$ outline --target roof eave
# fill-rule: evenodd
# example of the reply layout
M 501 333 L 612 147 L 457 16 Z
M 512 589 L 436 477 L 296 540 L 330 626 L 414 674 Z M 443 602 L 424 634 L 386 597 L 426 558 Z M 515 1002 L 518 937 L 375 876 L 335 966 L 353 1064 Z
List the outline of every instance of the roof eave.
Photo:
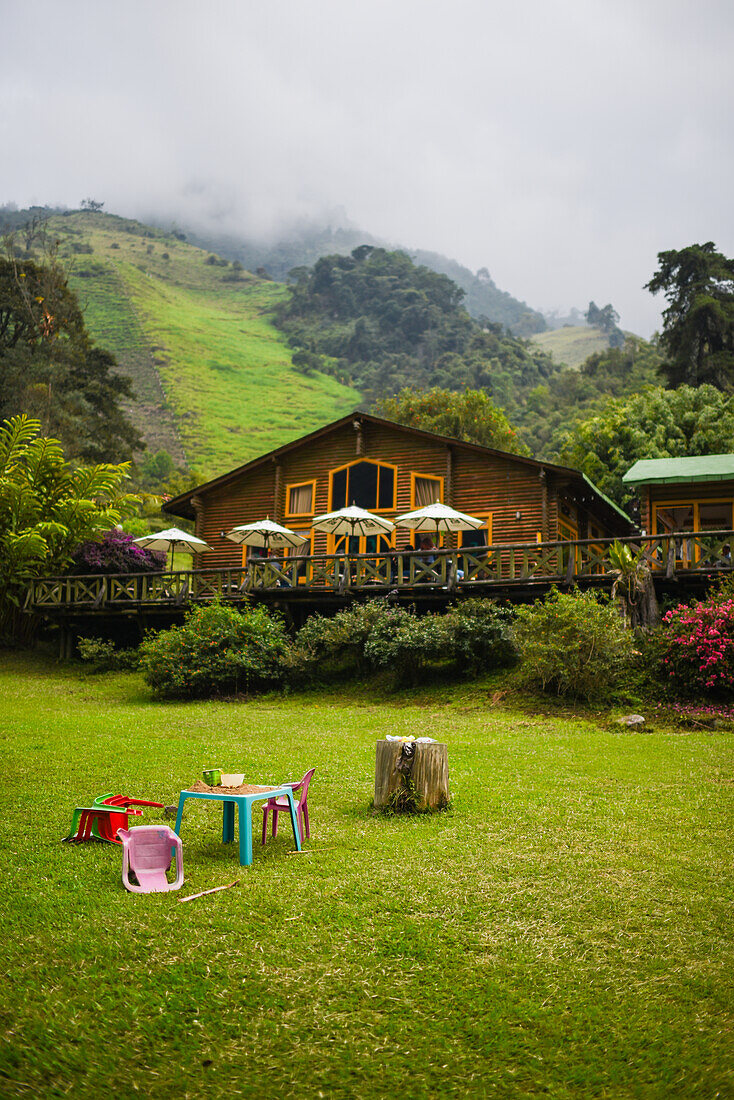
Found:
M 699 483 L 729 481 L 734 480 L 734 474 L 730 473 L 714 474 L 693 474 L 685 476 L 649 477 L 627 480 L 626 476 L 622 479 L 624 484 L 632 486 L 676 484 L 689 484 L 695 482 Z

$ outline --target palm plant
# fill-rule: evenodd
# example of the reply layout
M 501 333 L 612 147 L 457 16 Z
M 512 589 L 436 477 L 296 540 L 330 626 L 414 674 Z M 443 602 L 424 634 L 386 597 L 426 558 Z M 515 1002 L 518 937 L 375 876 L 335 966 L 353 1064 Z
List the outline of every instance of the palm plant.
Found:
M 660 619 L 660 615 L 647 553 L 643 547 L 634 552 L 628 544 L 615 540 L 608 550 L 608 556 L 612 569 L 607 572 L 614 577 L 611 593 L 613 599 L 618 600 L 625 625 L 632 627 L 640 626 L 647 628 L 657 625 Z

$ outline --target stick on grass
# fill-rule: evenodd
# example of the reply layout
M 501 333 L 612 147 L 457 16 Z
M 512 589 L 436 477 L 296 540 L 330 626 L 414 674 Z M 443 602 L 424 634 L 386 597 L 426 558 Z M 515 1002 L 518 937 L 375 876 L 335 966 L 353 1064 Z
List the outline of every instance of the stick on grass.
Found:
M 212 893 L 228 889 L 239 884 L 239 880 L 234 880 L 227 884 L 213 888 L 179 899 L 179 903 L 181 903 L 196 899 Z

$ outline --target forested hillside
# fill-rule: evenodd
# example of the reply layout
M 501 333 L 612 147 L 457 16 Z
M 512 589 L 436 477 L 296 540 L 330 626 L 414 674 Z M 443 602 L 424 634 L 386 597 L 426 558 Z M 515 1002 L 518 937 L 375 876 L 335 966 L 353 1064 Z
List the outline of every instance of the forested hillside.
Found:
M 576 369 L 563 368 L 538 343 L 557 349 L 571 331 L 542 335 L 532 342 L 511 335 L 502 325 L 474 320 L 464 308 L 465 293 L 455 282 L 400 253 L 361 244 L 348 255 L 331 254 L 295 271 L 290 286 L 245 271 L 243 265 L 193 246 L 179 230 L 168 232 L 97 211 L 0 211 L 0 231 L 7 231 L 0 290 L 0 415 L 38 415 L 47 430 L 62 437 L 71 457 L 120 461 L 139 451 L 138 435 L 148 446 L 148 456 L 140 462 L 143 489 L 164 484 L 176 467 L 200 478 L 221 472 L 360 407 L 381 407 L 412 422 L 429 414 L 441 429 L 580 467 L 622 500 L 621 474 L 635 457 L 733 450 L 733 264 L 709 244 L 661 255 L 661 272 L 649 285 L 664 290 L 671 303 L 659 347 L 627 334 L 622 347 L 607 348 L 608 337 L 592 328 L 583 331 L 587 355 Z
M 13 246 L 17 259 L 42 261 L 55 246 L 58 263 L 67 272 L 69 288 L 76 293 L 89 334 L 99 346 L 115 355 L 120 373 L 132 383 L 132 396 L 123 396 L 122 403 L 150 451 L 166 450 L 176 462 L 206 475 L 216 474 L 352 410 L 361 396 L 333 377 L 317 374 L 306 376 L 293 368 L 288 344 L 271 322 L 272 309 L 290 294 L 284 286 L 249 274 L 240 266 L 190 245 L 179 232 L 169 233 L 98 211 L 57 213 L 0 211 L 0 228 L 14 233 Z
M 295 227 L 289 236 L 273 244 L 259 244 L 233 233 L 217 234 L 187 230 L 189 239 L 204 248 L 214 249 L 224 257 L 241 262 L 246 269 L 255 272 L 261 270 L 277 281 L 286 282 L 294 268 L 311 266 L 324 255 L 347 255 L 363 245 L 392 250 L 396 247 L 354 227 L 309 226 Z M 485 267 L 476 273 L 440 253 L 400 247 L 415 263 L 452 279 L 465 293 L 463 304 L 469 314 L 476 319 L 483 318 L 506 327 L 517 336 L 528 336 L 545 331 L 546 323 L 542 314 L 497 287 Z
M 505 331 L 500 325 L 476 323 L 463 308 L 464 293 L 450 278 L 413 263 L 406 254 L 362 245 L 347 256 L 333 255 L 320 258 L 312 268 L 297 268 L 291 298 L 276 311 L 277 323 L 298 351 L 293 360 L 303 371 L 322 370 L 359 389 L 369 401 L 381 398 L 407 386 L 424 389 L 437 386 L 453 390 L 484 388 L 498 404 L 513 404 L 518 390 L 539 385 L 559 370 L 549 356 Z

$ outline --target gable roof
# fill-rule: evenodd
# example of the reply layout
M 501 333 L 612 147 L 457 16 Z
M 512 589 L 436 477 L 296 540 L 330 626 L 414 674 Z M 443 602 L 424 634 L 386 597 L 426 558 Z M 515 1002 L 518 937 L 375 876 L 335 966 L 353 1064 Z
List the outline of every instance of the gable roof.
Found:
M 638 460 L 622 478 L 623 483 L 632 485 L 675 484 L 675 483 L 720 481 L 734 479 L 734 454 L 715 455 L 660 459 Z
M 223 486 L 262 465 L 340 429 L 349 424 L 372 424 L 379 427 L 388 428 L 439 444 L 491 457 L 509 460 L 571 480 L 579 490 L 591 489 L 601 502 L 632 526 L 632 521 L 626 513 L 600 491 L 586 476 L 576 469 L 499 450 L 441 435 L 422 429 L 397 423 L 365 412 L 354 412 L 296 439 L 204 483 L 170 500 L 163 505 L 163 511 L 194 518 L 191 498 Z

